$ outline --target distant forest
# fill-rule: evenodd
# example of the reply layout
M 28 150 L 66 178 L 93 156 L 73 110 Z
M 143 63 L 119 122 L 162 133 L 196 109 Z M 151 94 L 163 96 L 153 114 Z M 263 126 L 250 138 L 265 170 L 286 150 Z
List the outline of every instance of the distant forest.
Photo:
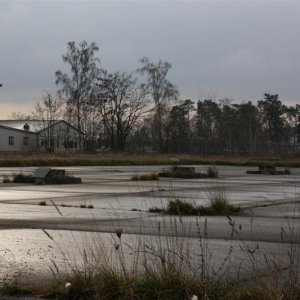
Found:
M 291 154 L 300 154 L 300 105 L 290 106 L 285 106 L 276 94 L 265 93 L 260 100 L 253 102 L 249 101 L 238 104 L 229 99 L 180 100 L 178 88 L 168 78 L 168 73 L 171 67 L 170 63 L 165 61 L 151 62 L 146 56 L 140 60 L 140 68 L 132 72 L 117 72 L 111 73 L 100 68 L 100 61 L 96 54 L 99 49 L 96 44 L 83 41 L 82 43 L 68 42 L 66 53 L 62 57 L 68 72 L 56 71 L 55 80 L 58 89 L 56 94 L 47 93 L 35 106 L 34 118 L 46 120 L 64 119 L 75 126 L 84 133 L 84 151 L 117 151 L 173 153 L 216 154 L 245 154 L 249 155 L 272 154 L 286 155 Z M 11 118 L 23 118 L 22 114 L 15 113 Z

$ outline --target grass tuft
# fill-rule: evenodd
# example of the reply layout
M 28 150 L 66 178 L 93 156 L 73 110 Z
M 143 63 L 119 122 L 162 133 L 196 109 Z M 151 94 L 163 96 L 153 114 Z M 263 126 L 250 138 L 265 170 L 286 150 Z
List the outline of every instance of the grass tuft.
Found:
M 166 213 L 174 215 L 196 215 L 199 213 L 198 208 L 194 205 L 186 201 L 185 201 L 177 199 L 175 200 L 173 200 L 169 201 L 168 205 L 165 211 L 165 213 Z
M 210 178 L 218 178 L 219 174 L 219 172 L 217 168 L 218 167 L 212 166 L 208 166 L 206 169 L 207 177 Z
M 236 207 L 230 204 L 227 199 L 219 198 L 218 198 L 211 201 L 210 202 L 209 208 L 211 208 L 212 212 L 215 214 L 226 215 L 240 211 L 240 207 Z

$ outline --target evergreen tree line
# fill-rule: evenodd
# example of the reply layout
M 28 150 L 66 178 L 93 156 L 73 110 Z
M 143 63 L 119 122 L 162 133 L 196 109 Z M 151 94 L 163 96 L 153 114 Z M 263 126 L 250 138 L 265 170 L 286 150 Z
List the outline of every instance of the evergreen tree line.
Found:
M 217 154 L 243 154 L 254 155 L 277 154 L 300 154 L 300 105 L 290 106 L 286 106 L 278 99 L 278 95 L 273 95 L 265 93 L 263 100 L 259 100 L 256 105 L 251 101 L 239 104 L 234 104 L 231 100 L 227 99 L 216 101 L 210 99 L 200 100 L 194 102 L 188 99 L 178 104 L 171 106 L 166 110 L 163 121 L 164 151 L 178 153 Z M 155 130 L 153 126 L 153 117 L 144 118 L 142 122 L 142 126 L 135 131 L 132 140 L 132 151 L 136 146 L 140 152 L 146 149 L 151 149 L 151 145 L 156 145 Z
M 277 94 L 264 94 L 263 98 L 255 103 L 250 101 L 237 104 L 228 99 L 217 100 L 207 99 L 194 101 L 190 99 L 180 100 L 178 89 L 168 78 L 168 73 L 172 65 L 164 60 L 153 64 L 146 56 L 140 60 L 140 68 L 132 72 L 111 72 L 100 68 L 100 60 L 96 55 L 99 49 L 96 44 L 83 41 L 82 43 L 68 42 L 67 51 L 62 57 L 68 68 L 68 72 L 56 71 L 55 77 L 58 90 L 56 95 L 47 94 L 35 107 L 35 118 L 50 119 L 63 118 L 75 126 L 84 133 L 84 151 L 110 151 L 159 152 L 213 154 L 300 154 L 300 105 L 286 106 L 279 99 Z

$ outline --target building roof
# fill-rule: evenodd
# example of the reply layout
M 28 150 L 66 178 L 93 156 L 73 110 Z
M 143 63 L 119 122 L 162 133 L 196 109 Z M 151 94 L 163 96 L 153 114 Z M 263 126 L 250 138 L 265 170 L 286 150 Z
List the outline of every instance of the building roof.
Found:
M 15 128 L 7 126 L 0 124 L 0 128 L 2 128 L 7 130 L 11 130 L 21 132 L 25 132 L 30 134 L 34 134 L 34 135 L 38 134 L 37 132 L 27 131 L 23 130 L 25 129 L 22 130 Z
M 47 120 L 0 120 L 0 126 L 2 126 L 13 129 L 17 130 L 30 132 L 35 133 L 37 133 L 43 130 L 48 127 L 48 123 L 50 126 L 56 125 L 58 123 L 63 122 L 74 128 L 75 130 L 79 131 L 78 129 L 69 123 L 63 120 L 57 120 L 53 121 Z M 29 126 L 29 129 L 23 129 L 26 124 Z

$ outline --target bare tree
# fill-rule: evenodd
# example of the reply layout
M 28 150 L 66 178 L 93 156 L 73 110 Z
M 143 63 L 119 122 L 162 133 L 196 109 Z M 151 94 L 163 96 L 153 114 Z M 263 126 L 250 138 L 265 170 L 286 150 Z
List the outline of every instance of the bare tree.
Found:
M 147 110 L 146 90 L 144 86 L 137 84 L 137 79 L 133 78 L 132 74 L 122 73 L 109 73 L 103 70 L 101 77 L 99 77 L 99 81 L 97 89 L 97 105 L 99 109 L 106 132 L 110 140 L 110 145 L 113 150 L 124 150 L 127 138 L 132 131 L 137 121 Z
M 72 107 L 70 108 L 76 116 L 76 125 L 79 131 L 85 133 L 86 126 L 86 122 L 89 118 L 89 114 L 93 111 L 91 104 L 91 99 L 97 78 L 99 76 L 100 72 L 98 65 L 101 61 L 94 55 L 99 49 L 95 43 L 88 44 L 85 40 L 77 45 L 73 41 L 68 43 L 66 54 L 62 56 L 64 62 L 70 66 L 71 75 L 58 70 L 55 74 L 56 78 L 56 84 L 62 88 L 59 91 L 61 96 L 65 97 L 67 105 Z M 82 151 L 82 135 L 79 133 L 79 140 L 80 148 Z
M 35 105 L 33 114 L 36 120 L 40 120 L 43 131 L 42 132 L 43 136 L 41 137 L 43 140 L 43 145 L 49 153 L 54 151 L 54 125 L 60 118 L 62 114 L 62 102 L 57 96 L 53 96 L 47 92 L 42 98 L 42 100 Z
M 12 112 L 10 116 L 7 118 L 10 120 L 29 120 L 34 119 L 34 115 L 30 114 L 23 113 L 21 112 Z
M 145 74 L 147 77 L 147 87 L 152 96 L 155 106 L 154 128 L 157 135 L 158 150 L 161 152 L 164 151 L 163 125 L 163 121 L 162 121 L 165 110 L 166 104 L 172 99 L 176 100 L 179 94 L 177 87 L 170 82 L 167 78 L 167 74 L 170 69 L 172 65 L 165 61 L 161 61 L 161 60 L 157 63 L 150 62 L 148 58 L 146 56 L 140 60 L 142 67 L 138 70 L 141 74 Z

